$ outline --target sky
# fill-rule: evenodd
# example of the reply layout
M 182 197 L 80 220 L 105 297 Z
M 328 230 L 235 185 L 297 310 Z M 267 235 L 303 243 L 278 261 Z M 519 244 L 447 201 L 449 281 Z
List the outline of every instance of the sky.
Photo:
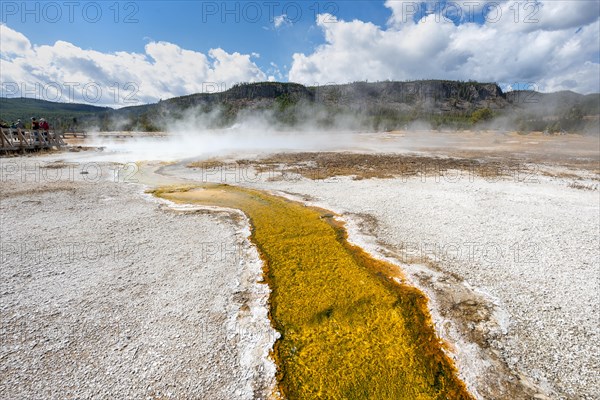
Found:
M 358 81 L 439 79 L 498 82 L 505 91 L 515 88 L 545 91 L 571 90 L 582 93 L 600 92 L 600 2 L 596 0 L 559 1 L 555 0 L 527 1 L 384 1 L 14 1 L 0 2 L 0 95 L 6 97 L 32 97 L 51 101 L 80 102 L 119 108 L 194 93 L 226 90 L 238 82 L 277 81 L 317 85 Z

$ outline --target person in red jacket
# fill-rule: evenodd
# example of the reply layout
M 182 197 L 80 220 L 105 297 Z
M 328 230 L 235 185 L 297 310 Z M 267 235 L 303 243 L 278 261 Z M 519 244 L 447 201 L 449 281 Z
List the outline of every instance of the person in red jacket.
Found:
M 40 128 L 42 132 L 42 136 L 46 141 L 48 140 L 49 132 L 49 125 L 47 121 L 43 118 L 41 118 L 40 121 Z
M 43 131 L 47 133 L 49 130 L 49 125 L 47 121 L 43 118 L 41 118 L 40 121 L 40 127 Z

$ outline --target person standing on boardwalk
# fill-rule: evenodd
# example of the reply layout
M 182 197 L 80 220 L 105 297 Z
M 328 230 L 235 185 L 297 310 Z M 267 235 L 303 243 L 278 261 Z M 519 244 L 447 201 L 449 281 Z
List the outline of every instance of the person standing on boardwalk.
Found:
M 49 129 L 49 125 L 47 121 L 43 118 L 41 118 L 40 121 L 40 126 L 43 132 L 48 133 Z
M 19 139 L 20 139 L 19 135 L 23 134 L 24 129 L 25 129 L 24 125 L 21 120 L 22 119 L 17 119 L 17 121 L 12 125 L 11 134 L 15 137 Z
M 43 118 L 41 118 L 40 121 L 40 127 L 42 131 L 42 135 L 43 137 L 46 141 L 48 140 L 49 132 L 49 125 L 47 121 Z
M 31 120 L 31 126 L 32 134 L 34 142 L 38 142 L 40 140 L 39 135 L 40 124 L 39 123 L 35 117 L 32 117 Z

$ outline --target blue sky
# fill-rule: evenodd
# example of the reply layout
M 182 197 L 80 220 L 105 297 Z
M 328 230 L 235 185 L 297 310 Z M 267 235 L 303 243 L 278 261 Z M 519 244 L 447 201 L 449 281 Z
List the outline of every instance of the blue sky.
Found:
M 256 53 L 261 56 L 254 62 L 265 70 L 269 69 L 271 61 L 280 66 L 289 65 L 295 52 L 307 53 L 324 42 L 324 35 L 316 26 L 316 14 L 327 12 L 345 20 L 364 19 L 383 26 L 391 14 L 382 1 L 250 1 L 246 2 L 230 1 L 152 1 L 109 1 L 81 2 L 77 5 L 70 5 L 65 2 L 55 2 L 51 7 L 40 2 L 24 6 L 18 2 L 17 9 L 3 5 L 2 22 L 24 34 L 34 43 L 51 45 L 59 40 L 69 41 L 79 47 L 104 52 L 122 51 L 143 53 L 145 44 L 152 40 L 175 43 L 183 48 L 204 52 L 217 46 L 228 52 Z M 274 19 L 286 13 L 288 21 L 276 28 Z M 97 10 L 102 10 L 99 17 Z M 58 17 L 59 8 L 62 15 Z
M 77 87 L 66 99 L 118 107 L 220 88 L 225 89 L 238 82 L 274 80 L 297 82 L 310 85 L 358 81 L 440 79 L 498 82 L 504 88 L 534 88 L 541 91 L 571 90 L 583 93 L 600 92 L 600 2 L 596 0 L 563 1 L 559 0 L 517 1 L 513 0 L 387 1 L 49 1 L 39 2 L 3 1 L 0 5 L 0 95 L 34 97 L 65 102 L 64 93 Z M 48 87 L 57 88 L 58 95 L 49 96 Z M 95 97 L 90 88 L 100 94 Z

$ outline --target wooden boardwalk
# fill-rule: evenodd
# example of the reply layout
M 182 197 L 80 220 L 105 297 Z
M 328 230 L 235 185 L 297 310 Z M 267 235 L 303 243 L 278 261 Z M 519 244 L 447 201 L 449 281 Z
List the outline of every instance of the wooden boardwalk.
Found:
M 0 128 L 0 154 L 3 154 L 15 152 L 23 152 L 36 151 L 55 148 L 57 149 L 66 146 L 66 144 L 60 135 L 53 131 L 33 130 L 29 131 L 18 129 L 14 129 Z

